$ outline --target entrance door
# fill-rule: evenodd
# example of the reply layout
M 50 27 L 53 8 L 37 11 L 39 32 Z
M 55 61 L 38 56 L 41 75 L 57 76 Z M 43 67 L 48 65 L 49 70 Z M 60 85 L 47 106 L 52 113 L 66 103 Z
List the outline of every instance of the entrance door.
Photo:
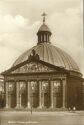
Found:
M 38 93 L 33 93 L 33 97 L 31 97 L 32 101 L 32 106 L 33 108 L 37 108 L 39 104 L 38 101 L 39 103 L 38 97 Z
M 14 82 L 10 82 L 9 84 L 8 93 L 9 105 L 10 108 L 14 108 L 16 105 L 16 97 L 15 84 Z
M 27 104 L 27 98 L 26 100 L 27 96 L 26 91 L 24 91 L 21 95 L 21 103 L 22 107 L 24 107 L 25 108 Z
M 37 81 L 31 81 L 31 104 L 33 108 L 37 108 L 39 105 L 39 85 Z
M 20 84 L 20 97 L 21 95 L 20 100 L 21 106 L 25 108 L 27 104 L 27 94 L 26 83 L 23 81 L 21 81 Z
M 43 96 L 44 100 L 44 107 L 48 108 L 49 106 L 50 108 L 50 85 L 48 81 L 42 81 L 42 88 L 43 94 L 44 98 Z
M 55 81 L 57 80 L 53 81 L 54 85 L 53 83 L 54 87 L 54 106 L 55 108 L 59 108 L 62 107 L 62 86 L 60 82 L 60 80 Z
M 49 108 L 50 104 L 50 98 L 49 93 L 44 93 L 44 107 Z

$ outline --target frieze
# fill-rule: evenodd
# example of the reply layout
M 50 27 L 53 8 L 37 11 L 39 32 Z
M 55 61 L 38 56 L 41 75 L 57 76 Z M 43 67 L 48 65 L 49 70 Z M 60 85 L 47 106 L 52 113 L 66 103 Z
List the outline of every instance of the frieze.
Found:
M 31 79 L 35 80 L 46 79 L 50 80 L 51 78 L 51 80 L 56 79 L 62 79 L 66 78 L 65 75 L 60 75 L 62 74 L 57 75 L 59 74 L 53 75 L 47 74 L 45 75 L 27 75 L 21 76 L 23 75 L 19 76 L 21 75 L 17 76 L 7 76 L 5 80 L 6 81 L 16 81 L 14 82 L 21 80 L 27 81 L 28 80 L 33 80 Z

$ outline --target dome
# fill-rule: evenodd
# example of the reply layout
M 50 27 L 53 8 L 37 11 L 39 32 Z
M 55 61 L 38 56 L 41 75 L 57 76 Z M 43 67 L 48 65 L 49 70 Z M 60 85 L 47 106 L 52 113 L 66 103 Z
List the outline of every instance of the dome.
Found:
M 39 29 L 37 33 L 38 38 L 38 42 L 36 46 L 32 47 L 32 48 L 25 52 L 17 59 L 13 65 L 14 66 L 15 66 L 20 63 L 25 61 L 29 59 L 27 58 L 31 55 L 29 54 L 32 54 L 32 50 L 35 50 L 36 54 L 38 54 L 40 58 L 40 60 L 41 60 L 48 63 L 53 65 L 56 66 L 65 68 L 66 70 L 77 71 L 75 72 L 80 72 L 80 71 L 76 63 L 70 55 L 69 55 L 64 51 L 57 47 L 52 45 L 51 43 L 50 45 L 50 38 L 52 34 L 50 30 L 46 24 L 45 23 L 45 18 L 46 14 L 44 12 L 43 15 L 43 23 Z
M 28 58 L 32 52 L 33 48 L 36 52 L 36 54 L 38 54 L 40 58 L 40 60 L 44 61 L 51 64 L 59 67 L 63 67 L 67 70 L 76 71 L 76 72 L 80 72 L 80 71 L 76 63 L 70 55 L 69 55 L 64 51 L 57 47 L 52 45 L 53 44 L 46 43 L 42 43 L 40 44 L 39 44 L 33 47 L 32 48 L 25 52 L 17 59 L 13 65 L 14 66 L 15 66 L 20 63 L 23 62 L 28 59 Z
M 38 32 L 45 31 L 50 32 L 51 34 L 51 32 L 47 25 L 45 24 L 41 25 L 41 26 L 38 31 Z

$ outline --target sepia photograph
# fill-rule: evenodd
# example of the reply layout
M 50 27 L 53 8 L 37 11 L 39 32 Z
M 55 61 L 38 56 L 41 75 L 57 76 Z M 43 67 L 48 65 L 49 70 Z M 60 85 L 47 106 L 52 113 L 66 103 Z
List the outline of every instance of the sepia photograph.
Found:
M 84 125 L 84 45 L 83 30 L 84 32 L 83 23 L 83 0 L 0 0 L 0 125 L 61 125 Z

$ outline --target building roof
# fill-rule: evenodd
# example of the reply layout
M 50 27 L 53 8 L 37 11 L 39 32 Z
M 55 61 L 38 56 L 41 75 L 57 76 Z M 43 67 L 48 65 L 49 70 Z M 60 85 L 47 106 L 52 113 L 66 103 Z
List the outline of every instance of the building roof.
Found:
M 28 59 L 29 55 L 30 56 L 31 53 L 32 55 L 32 50 L 36 50 L 34 51 L 39 55 L 40 59 L 41 60 L 45 62 L 47 62 L 51 64 L 56 66 L 65 68 L 66 70 L 77 71 L 75 72 L 80 72 L 79 68 L 76 63 L 70 55 L 69 55 L 64 51 L 57 47 L 52 45 L 53 44 L 46 43 L 43 43 L 39 44 L 33 47 L 25 52 L 14 62 L 13 66 L 17 66 L 16 65 L 21 63 L 22 62 L 23 62 Z

